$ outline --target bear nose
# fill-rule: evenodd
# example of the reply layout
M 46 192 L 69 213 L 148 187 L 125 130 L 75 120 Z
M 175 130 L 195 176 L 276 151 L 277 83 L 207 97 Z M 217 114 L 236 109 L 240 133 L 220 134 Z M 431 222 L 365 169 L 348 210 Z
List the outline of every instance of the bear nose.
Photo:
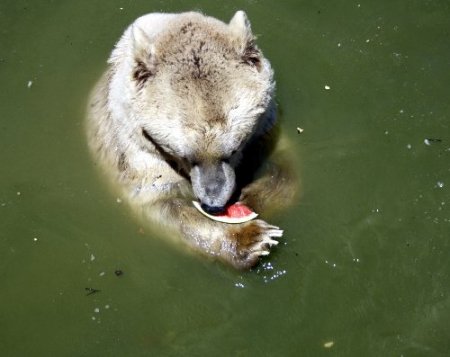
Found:
M 225 207 L 223 206 L 212 206 L 205 204 L 202 203 L 201 206 L 202 209 L 209 214 L 213 214 L 212 215 L 223 213 L 225 211 Z

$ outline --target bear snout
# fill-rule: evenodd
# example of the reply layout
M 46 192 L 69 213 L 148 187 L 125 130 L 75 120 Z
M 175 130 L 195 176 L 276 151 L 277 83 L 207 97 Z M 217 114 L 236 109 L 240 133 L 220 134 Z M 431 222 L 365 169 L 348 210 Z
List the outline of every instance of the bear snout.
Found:
M 191 178 L 192 186 L 194 193 L 205 211 L 212 214 L 217 214 L 223 212 L 224 208 L 234 192 L 236 186 L 234 169 L 227 163 L 223 162 L 219 162 L 215 164 L 200 164 L 193 167 L 190 174 Z

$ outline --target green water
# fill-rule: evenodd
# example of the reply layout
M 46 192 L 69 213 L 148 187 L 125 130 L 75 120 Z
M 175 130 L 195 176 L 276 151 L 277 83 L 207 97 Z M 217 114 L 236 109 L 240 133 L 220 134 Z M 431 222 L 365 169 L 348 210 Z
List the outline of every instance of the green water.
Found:
M 450 350 L 450 6 L 448 1 L 223 1 L 6 1 L 0 3 L 0 356 L 449 356 Z M 182 11 L 197 9 L 227 21 L 237 9 L 246 9 L 262 49 L 276 71 L 282 127 L 293 142 L 302 178 L 302 197 L 292 210 L 270 220 L 286 230 L 279 248 L 255 270 L 244 274 L 182 253 L 143 230 L 123 204 L 118 203 L 97 173 L 87 152 L 83 129 L 83 114 L 88 91 L 102 71 L 108 54 L 126 26 L 141 14 L 156 11 Z M 101 290 L 89 296 L 87 288 Z M 297 126 L 305 130 L 297 135 Z

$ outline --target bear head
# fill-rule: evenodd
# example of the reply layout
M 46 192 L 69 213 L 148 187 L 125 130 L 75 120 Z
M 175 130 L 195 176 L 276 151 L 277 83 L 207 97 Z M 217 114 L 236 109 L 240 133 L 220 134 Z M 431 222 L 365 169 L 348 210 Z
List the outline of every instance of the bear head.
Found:
M 228 24 L 197 13 L 186 13 L 168 18 L 165 25 L 156 31 L 151 25 L 145 23 L 145 17 L 135 22 L 126 33 L 129 46 L 118 46 L 110 59 L 111 64 L 122 60 L 122 66 L 116 66 L 116 72 L 122 71 L 131 81 L 117 93 L 117 100 L 123 102 L 123 107 L 128 113 L 127 125 L 144 138 L 145 144 L 155 148 L 165 157 L 176 161 L 191 181 L 194 194 L 207 212 L 216 213 L 223 210 L 236 188 L 235 170 L 242 156 L 242 151 L 252 138 L 266 126 L 274 89 L 273 72 L 269 63 L 256 45 L 248 19 L 243 11 L 238 11 Z

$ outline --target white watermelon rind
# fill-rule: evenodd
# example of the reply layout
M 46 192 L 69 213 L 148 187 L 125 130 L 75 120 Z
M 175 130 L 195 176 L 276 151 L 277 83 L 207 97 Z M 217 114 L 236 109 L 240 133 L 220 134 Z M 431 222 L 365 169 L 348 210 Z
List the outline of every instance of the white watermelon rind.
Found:
M 211 215 L 204 211 L 201 207 L 200 203 L 196 201 L 192 201 L 193 204 L 196 209 L 200 211 L 203 215 L 211 219 L 212 220 L 224 223 L 235 224 L 244 223 L 254 219 L 258 216 L 258 214 L 254 212 L 244 217 L 236 218 L 238 217 L 229 218 L 222 216 L 217 216 Z

